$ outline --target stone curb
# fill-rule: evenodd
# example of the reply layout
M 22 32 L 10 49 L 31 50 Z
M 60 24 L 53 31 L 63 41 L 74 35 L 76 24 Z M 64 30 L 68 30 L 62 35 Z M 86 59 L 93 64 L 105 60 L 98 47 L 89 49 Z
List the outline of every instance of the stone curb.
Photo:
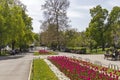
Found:
M 60 80 L 70 80 L 67 76 L 63 75 L 65 74 L 63 73 L 53 64 L 48 60 L 46 59 L 43 60 L 48 64 L 49 67 L 54 73 L 58 78 Z
M 30 80 L 32 71 L 33 60 L 32 59 L 31 63 L 29 72 L 28 79 L 29 80 Z

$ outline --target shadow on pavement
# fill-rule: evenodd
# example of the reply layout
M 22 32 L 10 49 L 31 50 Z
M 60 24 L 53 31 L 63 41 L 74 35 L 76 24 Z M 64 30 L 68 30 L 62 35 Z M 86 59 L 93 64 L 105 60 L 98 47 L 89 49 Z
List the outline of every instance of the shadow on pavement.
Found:
M 14 59 L 18 59 L 24 57 L 23 55 L 15 55 L 11 56 L 0 56 L 0 60 L 7 60 Z

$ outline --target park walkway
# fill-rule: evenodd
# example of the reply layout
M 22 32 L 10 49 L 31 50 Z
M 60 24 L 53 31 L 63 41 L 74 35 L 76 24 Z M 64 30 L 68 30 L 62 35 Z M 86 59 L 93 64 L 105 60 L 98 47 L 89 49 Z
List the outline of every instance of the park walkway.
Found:
M 67 56 L 71 57 L 75 56 L 76 58 L 80 58 L 79 57 L 83 59 L 84 60 L 89 59 L 91 61 L 89 62 L 95 63 L 97 61 L 101 62 L 103 66 L 109 66 L 109 64 L 111 64 L 118 65 L 118 66 L 120 70 L 120 60 L 116 61 L 112 61 L 111 59 L 106 60 L 108 59 L 104 59 L 104 55 L 102 54 L 92 54 L 94 55 L 86 54 L 87 55 L 79 54 L 67 53 L 63 52 L 59 52 L 59 55 L 62 56 Z
M 27 53 L 27 54 L 16 55 L 12 56 L 8 56 L 0 57 L 0 80 L 28 80 L 28 79 L 30 68 L 31 63 L 32 59 L 32 54 L 31 53 Z

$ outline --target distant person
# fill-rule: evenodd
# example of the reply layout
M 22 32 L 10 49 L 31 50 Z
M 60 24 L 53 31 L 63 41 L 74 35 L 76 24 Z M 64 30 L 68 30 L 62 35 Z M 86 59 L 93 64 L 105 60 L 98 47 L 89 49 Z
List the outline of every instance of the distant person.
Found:
M 118 50 L 114 50 L 113 55 L 112 53 L 112 58 L 115 60 L 117 60 L 117 58 L 119 54 Z
M 106 50 L 105 54 L 104 55 L 104 59 L 106 58 L 109 59 L 107 58 L 111 56 L 111 55 L 109 50 Z
M 106 53 L 104 54 L 110 54 L 108 49 L 107 51 L 106 49 Z

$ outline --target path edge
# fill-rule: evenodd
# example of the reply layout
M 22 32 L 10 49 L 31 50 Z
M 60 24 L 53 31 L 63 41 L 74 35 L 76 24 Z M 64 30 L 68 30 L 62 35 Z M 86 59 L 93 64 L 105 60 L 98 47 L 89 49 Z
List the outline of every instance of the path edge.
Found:
M 30 66 L 28 78 L 28 80 L 30 80 L 32 71 L 33 60 L 32 59 Z

